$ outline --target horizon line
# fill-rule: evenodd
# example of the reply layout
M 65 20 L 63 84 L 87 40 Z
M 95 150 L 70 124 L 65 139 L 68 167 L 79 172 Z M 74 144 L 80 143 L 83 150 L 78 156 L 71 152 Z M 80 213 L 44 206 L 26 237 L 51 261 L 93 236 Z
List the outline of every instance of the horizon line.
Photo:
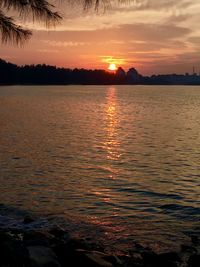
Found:
M 138 72 L 138 74 L 144 77 L 161 76 L 173 75 L 182 76 L 200 76 L 200 72 L 198 73 L 197 73 L 193 71 L 193 73 L 186 72 L 184 73 L 170 73 L 162 74 L 158 73 L 156 74 L 144 75 L 137 71 L 137 70 L 134 66 L 129 68 L 126 72 L 122 66 L 117 67 L 117 69 L 113 71 L 108 69 L 95 68 L 91 69 L 93 68 L 76 67 L 72 68 L 68 67 L 63 67 L 55 65 L 51 65 L 46 63 L 41 63 L 33 64 L 35 63 L 24 64 L 20 64 L 14 63 L 5 59 L 1 58 L 0 57 L 0 61 L 3 61 L 7 63 L 8 64 L 16 65 L 18 67 L 32 66 L 36 67 L 37 66 L 46 66 L 53 67 L 57 69 L 59 69 L 72 70 L 72 71 L 77 69 L 77 70 L 96 71 L 103 71 L 110 74 L 114 74 L 115 75 L 117 71 L 121 69 L 123 71 L 127 74 L 129 70 L 134 69 Z

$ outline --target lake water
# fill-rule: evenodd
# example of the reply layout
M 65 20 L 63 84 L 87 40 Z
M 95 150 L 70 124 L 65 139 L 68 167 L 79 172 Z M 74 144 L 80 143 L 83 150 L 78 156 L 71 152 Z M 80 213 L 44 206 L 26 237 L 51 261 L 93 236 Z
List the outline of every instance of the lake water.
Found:
M 0 202 L 2 210 L 16 209 L 16 211 L 25 210 L 44 217 L 66 222 L 67 227 L 75 231 L 98 236 L 107 245 L 119 247 L 130 247 L 134 240 L 157 247 L 170 247 L 179 241 L 187 240 L 187 234 L 200 231 L 200 87 L 178 86 L 21 86 L 0 87 Z

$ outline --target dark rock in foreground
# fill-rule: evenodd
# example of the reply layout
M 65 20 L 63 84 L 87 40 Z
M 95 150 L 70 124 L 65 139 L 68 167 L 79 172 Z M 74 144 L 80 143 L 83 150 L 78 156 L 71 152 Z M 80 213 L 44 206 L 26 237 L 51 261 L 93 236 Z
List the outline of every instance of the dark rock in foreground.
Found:
M 101 245 L 84 239 L 72 238 L 70 234 L 61 228 L 56 227 L 48 230 L 32 230 L 4 229 L 0 230 L 0 267 L 71 267 L 75 266 L 100 267 L 200 267 L 200 243 L 198 237 L 192 236 L 191 240 L 191 244 L 182 245 L 180 251 L 176 252 L 161 253 L 159 254 L 150 249 L 137 244 L 133 248 L 133 250 L 128 252 L 124 255 L 115 255 L 106 253 Z
M 46 266 L 59 267 L 61 266 L 58 261 L 57 257 L 53 251 L 50 248 L 42 246 L 32 246 L 28 248 L 30 260 L 30 266 L 33 267 L 41 267 Z

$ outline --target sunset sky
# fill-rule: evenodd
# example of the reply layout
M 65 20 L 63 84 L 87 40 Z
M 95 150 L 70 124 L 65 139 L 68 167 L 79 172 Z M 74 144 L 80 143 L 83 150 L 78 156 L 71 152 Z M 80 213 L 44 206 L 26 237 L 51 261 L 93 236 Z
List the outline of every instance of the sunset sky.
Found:
M 91 10 L 87 12 L 83 12 L 82 8 L 65 4 L 56 4 L 57 8 L 64 17 L 62 23 L 57 26 L 48 30 L 41 24 L 26 22 L 27 26 L 33 30 L 33 36 L 23 47 L 19 47 L 10 45 L 1 45 L 0 50 L 0 57 L 6 60 L 19 64 L 31 64 L 44 63 L 64 67 L 76 68 L 75 67 L 106 69 L 108 68 L 109 63 L 114 63 L 118 66 L 122 66 L 126 70 L 131 67 L 137 68 L 140 73 L 149 75 L 155 73 L 179 73 L 192 72 L 192 67 L 195 66 L 197 72 L 200 72 L 200 30 L 199 26 L 200 18 L 200 0 L 134 0 L 132 4 L 122 5 L 113 4 L 112 7 L 104 12 L 101 9 L 98 14 Z

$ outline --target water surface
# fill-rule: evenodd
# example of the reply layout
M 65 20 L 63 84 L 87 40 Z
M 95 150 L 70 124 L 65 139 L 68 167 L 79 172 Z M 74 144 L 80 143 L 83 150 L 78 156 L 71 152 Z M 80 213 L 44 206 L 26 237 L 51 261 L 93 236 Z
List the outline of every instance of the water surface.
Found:
M 53 86 L 6 86 L 0 89 L 0 202 L 5 205 L 32 212 L 37 215 L 62 217 L 71 222 L 71 228 L 75 223 L 78 229 L 88 232 L 88 226 L 107 243 L 118 246 L 131 246 L 131 242 L 135 240 L 157 246 L 171 246 L 174 242 L 186 238 L 186 232 L 199 231 L 200 205 L 200 88 L 185 86 Z

